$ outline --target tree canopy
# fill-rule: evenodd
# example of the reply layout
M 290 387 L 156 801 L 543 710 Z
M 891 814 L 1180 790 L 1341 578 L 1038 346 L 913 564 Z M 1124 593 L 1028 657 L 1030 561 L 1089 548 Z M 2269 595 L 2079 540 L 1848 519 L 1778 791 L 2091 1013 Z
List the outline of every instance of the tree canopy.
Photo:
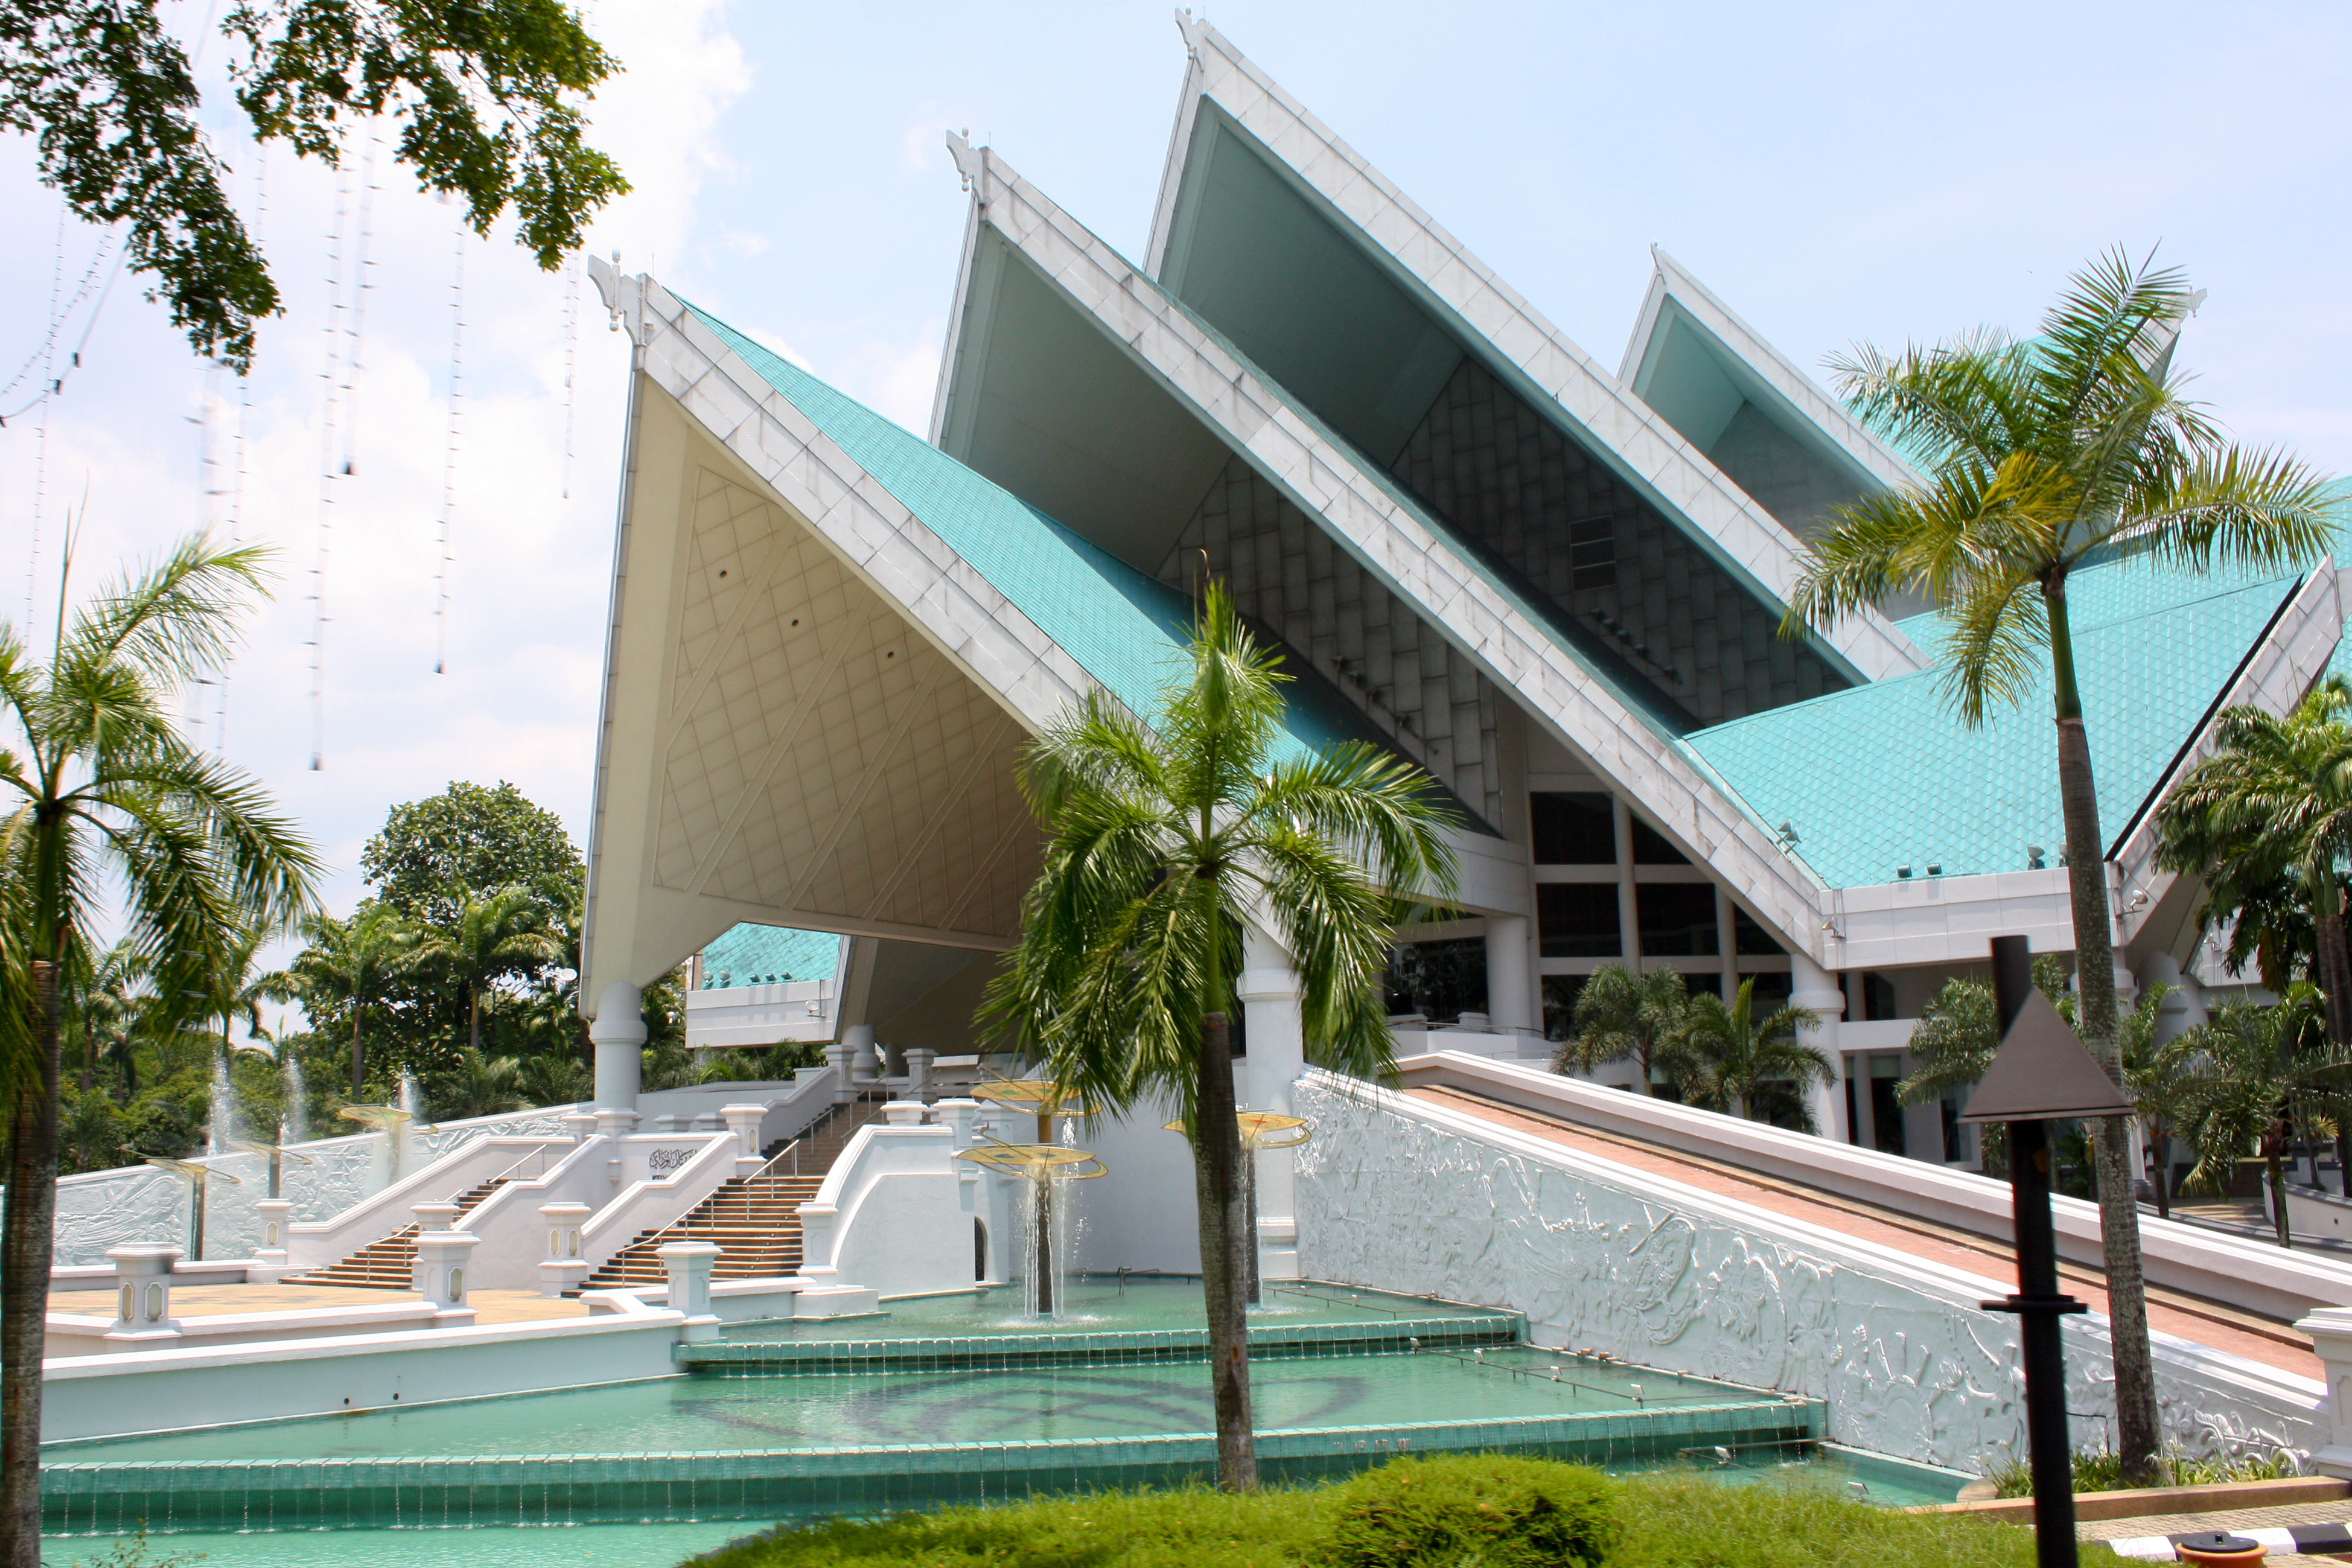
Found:
M 511 884 L 526 887 L 551 907 L 577 905 L 584 890 L 584 864 L 559 816 L 529 800 L 515 784 L 503 781 L 493 787 L 455 781 L 440 795 L 393 806 L 383 830 L 369 840 L 360 855 L 364 879 L 377 889 L 376 896 L 408 919 L 438 928 L 453 928 L 467 900 Z
M 394 153 L 425 190 L 464 199 L 469 226 L 485 236 L 510 206 L 517 213 L 517 238 L 550 270 L 581 245 L 588 218 L 628 184 L 611 158 L 584 143 L 583 105 L 619 66 L 562 0 L 242 0 L 216 23 L 234 98 L 258 142 L 287 142 L 301 155 L 338 163 L 346 130 L 356 121 L 386 117 L 399 125 Z M 37 137 L 39 174 L 85 222 L 126 225 L 125 253 L 198 352 L 247 370 L 257 322 L 280 309 L 267 261 L 223 185 L 230 170 L 199 123 L 205 104 L 188 49 L 171 33 L 157 0 L 13 0 L 0 7 L 0 127 Z

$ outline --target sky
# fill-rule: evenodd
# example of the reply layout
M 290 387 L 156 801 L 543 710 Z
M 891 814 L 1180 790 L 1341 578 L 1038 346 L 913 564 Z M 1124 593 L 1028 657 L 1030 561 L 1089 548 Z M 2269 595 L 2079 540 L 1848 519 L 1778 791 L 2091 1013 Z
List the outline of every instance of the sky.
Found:
M 2071 268 L 2116 244 L 2182 266 L 2210 295 L 2180 351 L 2215 415 L 2242 441 L 2289 447 L 2331 476 L 2352 472 L 2352 293 L 2341 282 L 2352 225 L 2352 12 L 2339 4 L 1922 5 L 1253 4 L 1213 8 L 1208 19 L 1606 366 L 1617 364 L 1660 244 L 1801 366 L 1860 341 L 1934 340 L 1984 322 L 2026 331 Z M 68 599 L 201 527 L 269 544 L 278 580 L 226 682 L 187 694 L 190 732 L 259 777 L 320 846 L 331 911 L 364 897 L 357 857 L 390 806 L 463 780 L 511 780 L 586 838 L 627 356 L 577 268 L 541 273 L 501 228 L 475 240 L 357 131 L 341 174 L 275 148 L 258 156 L 216 96 L 206 120 L 287 299 L 246 384 L 197 361 L 130 274 L 106 287 L 105 236 L 60 217 L 22 137 L 0 141 L 0 382 L 27 366 L 0 411 L 0 612 L 40 645 L 55 627 L 66 519 L 78 530 Z M 626 68 L 592 104 L 593 134 L 635 185 L 594 225 L 592 248 L 660 280 L 909 427 L 925 429 L 968 209 L 942 140 L 966 129 L 1130 258 L 1141 254 L 1185 62 L 1168 6 L 1132 0 L 988 7 L 595 0 L 585 15 Z M 26 414 L 55 321 L 65 392 Z M 165 14 L 193 39 L 215 5 L 164 0 Z

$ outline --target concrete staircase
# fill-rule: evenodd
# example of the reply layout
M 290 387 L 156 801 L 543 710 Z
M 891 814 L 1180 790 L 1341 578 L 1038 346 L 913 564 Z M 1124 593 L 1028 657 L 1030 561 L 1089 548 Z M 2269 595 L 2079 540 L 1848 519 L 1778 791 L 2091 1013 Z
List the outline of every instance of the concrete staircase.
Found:
M 722 1249 L 712 1266 L 715 1279 L 768 1278 L 796 1274 L 803 1260 L 799 1205 L 813 1200 L 830 1169 L 858 1129 L 878 1119 L 885 1096 L 863 1097 L 830 1110 L 795 1140 L 780 1140 L 763 1151 L 769 1164 L 759 1173 L 730 1179 L 677 1223 L 645 1231 L 610 1258 L 572 1291 L 665 1285 L 667 1272 L 656 1254 L 660 1247 L 685 1241 L 712 1242 Z
M 286 1277 L 286 1283 L 405 1290 L 414 1289 L 414 1268 L 417 1249 L 418 1224 L 413 1222 L 324 1268 Z M 485 1182 L 456 1197 L 459 1217 L 465 1215 L 510 1179 L 501 1175 Z

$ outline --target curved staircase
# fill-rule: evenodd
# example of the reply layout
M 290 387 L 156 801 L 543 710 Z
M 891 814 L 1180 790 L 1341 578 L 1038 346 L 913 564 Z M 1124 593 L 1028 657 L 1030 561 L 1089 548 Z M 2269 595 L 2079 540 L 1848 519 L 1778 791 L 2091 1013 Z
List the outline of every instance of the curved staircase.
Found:
M 284 1283 L 403 1290 L 414 1289 L 414 1271 L 420 1225 L 413 1222 L 326 1268 L 284 1278 Z M 512 1178 L 501 1175 L 488 1180 L 457 1196 L 457 1218 L 471 1211 Z
M 797 1273 L 803 1261 L 799 1205 L 814 1200 L 827 1173 L 858 1129 L 878 1119 L 886 1095 L 868 1094 L 830 1110 L 795 1140 L 779 1141 L 763 1152 L 769 1163 L 760 1173 L 730 1179 L 679 1221 L 644 1232 L 609 1258 L 566 1295 L 586 1290 L 665 1286 L 667 1276 L 657 1248 L 677 1242 L 707 1241 L 721 1247 L 713 1266 L 714 1279 L 770 1278 Z

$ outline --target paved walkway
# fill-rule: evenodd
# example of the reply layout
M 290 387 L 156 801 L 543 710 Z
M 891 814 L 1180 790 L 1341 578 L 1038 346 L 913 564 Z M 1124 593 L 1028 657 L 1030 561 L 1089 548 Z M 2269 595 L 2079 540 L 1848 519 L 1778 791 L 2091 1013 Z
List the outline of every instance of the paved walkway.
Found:
M 1979 1277 L 1988 1298 L 2007 1295 L 2015 1289 L 2014 1253 L 2002 1244 L 1781 1180 L 1742 1173 L 1734 1167 L 1582 1127 L 1448 1087 L 1408 1089 L 1411 1095 L 1635 1171 L 1683 1184 Z M 2324 1369 L 2309 1340 L 2287 1326 L 2234 1308 L 2154 1289 L 2149 1292 L 2149 1324 L 2154 1330 L 2321 1381 Z M 2063 1266 L 2063 1288 L 2102 1314 L 2107 1306 L 2103 1276 L 2093 1269 Z
M 2190 1514 L 2156 1515 L 2077 1522 L 2077 1539 L 2086 1542 L 2339 1522 L 2352 1516 L 2352 1500 Z M 2341 1559 L 2273 1550 L 2266 1555 L 2265 1563 L 2282 1568 L 2341 1568 Z

